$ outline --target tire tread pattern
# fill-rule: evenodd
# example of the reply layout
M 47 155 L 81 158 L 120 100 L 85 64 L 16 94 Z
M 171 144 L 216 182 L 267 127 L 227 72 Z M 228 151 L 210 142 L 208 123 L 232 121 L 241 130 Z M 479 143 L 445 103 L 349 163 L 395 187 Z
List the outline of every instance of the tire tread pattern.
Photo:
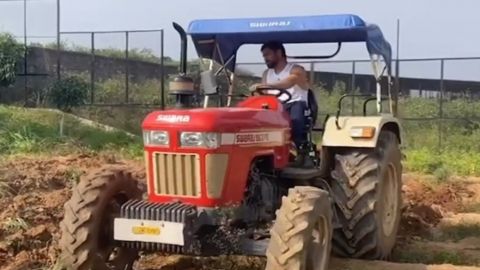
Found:
M 350 149 L 335 155 L 335 169 L 331 172 L 332 182 L 332 197 L 335 203 L 338 217 L 342 227 L 335 230 L 333 238 L 333 253 L 342 257 L 347 257 L 373 259 L 385 259 L 391 250 L 384 250 L 379 243 L 378 235 L 377 216 L 375 211 L 377 206 L 377 194 L 380 183 L 379 173 L 386 161 L 384 159 L 386 151 L 400 151 L 398 145 L 398 139 L 394 133 L 387 131 L 382 131 L 376 149 Z M 401 164 L 395 164 L 399 166 L 401 174 Z
M 288 195 L 283 197 L 281 207 L 276 213 L 277 217 L 276 221 L 271 230 L 271 239 L 266 253 L 267 261 L 266 270 L 298 270 L 302 269 L 306 248 L 306 244 L 312 236 L 312 227 L 320 215 L 327 217 L 329 229 L 331 230 L 331 225 L 332 211 L 330 207 L 325 207 L 324 203 L 321 208 L 317 206 L 323 200 L 327 201 L 326 205 L 329 205 L 328 194 L 324 191 L 317 188 L 316 187 L 295 187 L 290 189 Z M 328 233 L 331 237 L 332 232 Z
M 117 186 L 122 186 L 122 191 L 126 191 L 132 197 L 140 197 L 141 191 L 137 186 L 137 181 L 133 179 L 131 175 L 126 167 L 113 166 L 109 166 L 100 169 L 89 174 L 82 178 L 78 184 L 73 190 L 70 200 L 65 203 L 64 208 L 64 218 L 60 224 L 62 234 L 59 243 L 62 252 L 61 259 L 62 264 L 69 269 L 79 270 L 98 269 L 108 269 L 105 263 L 99 263 L 99 256 L 96 255 L 97 241 L 94 236 L 99 229 L 100 211 L 99 206 L 107 193 Z M 124 190 L 127 188 L 131 190 Z

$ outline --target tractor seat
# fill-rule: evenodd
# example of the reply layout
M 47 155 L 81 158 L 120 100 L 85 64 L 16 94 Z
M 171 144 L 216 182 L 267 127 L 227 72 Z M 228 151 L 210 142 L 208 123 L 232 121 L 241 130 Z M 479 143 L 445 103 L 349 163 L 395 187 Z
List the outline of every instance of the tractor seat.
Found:
M 310 89 L 308 90 L 307 109 L 305 112 L 305 116 L 307 120 L 307 125 L 306 127 L 308 132 L 309 132 L 315 127 L 318 115 L 318 104 L 313 91 Z

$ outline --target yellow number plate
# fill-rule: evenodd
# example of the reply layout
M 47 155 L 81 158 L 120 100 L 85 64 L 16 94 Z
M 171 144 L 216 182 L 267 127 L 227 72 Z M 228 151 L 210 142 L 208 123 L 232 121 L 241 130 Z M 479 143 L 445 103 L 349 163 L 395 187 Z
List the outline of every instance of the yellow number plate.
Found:
M 161 232 L 159 227 L 147 226 L 136 226 L 132 227 L 132 233 L 138 235 L 160 235 Z

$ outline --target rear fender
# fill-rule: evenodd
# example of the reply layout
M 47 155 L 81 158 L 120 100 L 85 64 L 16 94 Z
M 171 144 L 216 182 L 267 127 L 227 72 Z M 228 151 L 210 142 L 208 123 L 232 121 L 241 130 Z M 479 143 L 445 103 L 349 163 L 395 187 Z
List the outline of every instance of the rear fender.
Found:
M 401 126 L 397 118 L 396 118 L 391 115 L 383 115 L 379 116 L 372 116 L 364 117 L 360 116 L 356 117 L 354 116 L 338 117 L 338 128 L 335 117 L 330 117 L 327 121 L 324 134 L 322 140 L 322 147 L 348 147 L 371 148 L 377 147 L 376 146 L 379 135 L 382 130 L 389 130 L 396 134 L 399 140 L 399 143 L 402 143 L 402 135 Z M 351 138 L 351 129 L 357 127 L 374 127 L 375 129 L 374 136 L 370 138 Z

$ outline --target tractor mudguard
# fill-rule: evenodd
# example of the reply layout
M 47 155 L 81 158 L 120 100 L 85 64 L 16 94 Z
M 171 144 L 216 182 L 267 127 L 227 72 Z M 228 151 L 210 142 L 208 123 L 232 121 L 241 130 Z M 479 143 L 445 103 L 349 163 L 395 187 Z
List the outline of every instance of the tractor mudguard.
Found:
M 371 116 L 367 117 L 361 116 L 352 116 L 338 117 L 338 121 L 335 117 L 330 117 L 327 121 L 322 141 L 322 147 L 350 147 L 373 148 L 377 145 L 378 138 L 381 130 L 390 130 L 396 134 L 400 142 L 402 142 L 401 133 L 401 126 L 397 118 L 396 118 L 391 115 L 383 115 L 379 116 Z M 373 127 L 373 134 L 371 133 L 372 129 Z

